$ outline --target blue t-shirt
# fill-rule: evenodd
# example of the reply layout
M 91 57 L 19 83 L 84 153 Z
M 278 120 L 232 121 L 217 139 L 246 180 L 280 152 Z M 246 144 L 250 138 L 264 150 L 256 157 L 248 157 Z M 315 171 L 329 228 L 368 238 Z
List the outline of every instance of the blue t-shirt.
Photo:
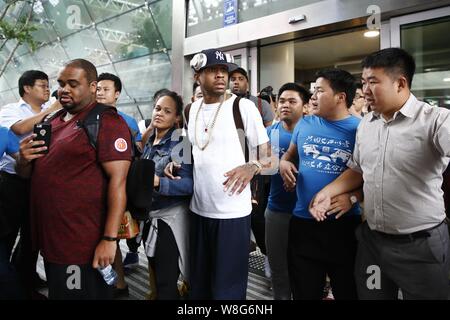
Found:
M 5 152 L 9 154 L 13 154 L 18 152 L 19 150 L 19 140 L 18 138 L 12 131 L 5 127 L 0 127 L 0 155 L 3 156 Z
M 283 181 L 279 172 L 271 176 L 270 192 L 268 200 L 268 208 L 273 211 L 289 213 L 291 214 L 295 206 L 297 199 L 296 192 L 287 192 L 283 186 Z M 267 128 L 267 132 L 269 137 L 272 148 L 272 154 L 278 154 L 279 160 L 288 149 L 291 141 L 292 133 L 283 128 L 282 122 L 279 122 Z
M 350 158 L 354 148 L 356 132 L 360 119 L 353 116 L 350 116 L 342 120 L 334 121 L 328 121 L 323 118 L 314 115 L 304 117 L 295 127 L 291 142 L 297 146 L 299 159 L 299 170 L 296 187 L 297 195 L 298 199 L 294 211 L 294 215 L 301 218 L 313 219 L 308 209 L 310 202 L 315 194 L 328 184 L 335 180 L 341 173 L 347 169 L 346 163 Z M 358 203 L 345 215 L 351 215 L 360 214 L 360 209 Z M 334 215 L 327 217 L 334 218 Z
M 142 141 L 142 137 L 137 123 L 135 119 L 132 117 L 120 111 L 118 111 L 118 113 L 126 122 L 129 128 L 130 128 L 134 135 L 135 132 L 136 134 L 136 136 L 134 138 L 135 141 L 138 142 Z

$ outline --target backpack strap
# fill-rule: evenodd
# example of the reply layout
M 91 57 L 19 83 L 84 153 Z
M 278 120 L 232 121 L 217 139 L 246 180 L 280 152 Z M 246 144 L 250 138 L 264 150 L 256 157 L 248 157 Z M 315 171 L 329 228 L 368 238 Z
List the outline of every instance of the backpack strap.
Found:
M 78 126 L 84 129 L 88 137 L 90 143 L 93 148 L 97 150 L 97 143 L 101 116 L 105 111 L 110 110 L 114 110 L 115 113 L 117 111 L 114 107 L 101 104 L 97 103 L 89 112 L 83 120 L 78 120 Z
M 239 140 L 245 157 L 245 161 L 248 162 L 249 160 L 249 151 L 247 143 L 247 140 L 245 136 L 245 130 L 241 114 L 239 107 L 240 99 L 242 98 L 238 97 L 234 100 L 233 107 L 233 116 L 236 128 L 238 132 Z M 244 139 L 241 139 L 240 134 L 242 131 L 244 134 Z
M 235 123 L 236 129 L 238 132 L 239 139 L 245 158 L 245 162 L 248 163 L 249 161 L 249 150 L 246 136 L 245 135 L 245 131 L 242 118 L 239 107 L 241 97 L 237 97 L 233 104 L 233 116 Z M 262 176 L 258 175 L 253 178 L 250 183 L 251 194 L 252 200 L 252 205 L 257 205 L 262 203 L 262 199 L 263 181 Z M 257 157 L 259 160 L 259 145 L 257 148 Z M 241 132 L 244 133 L 244 139 L 241 139 L 240 134 Z
M 257 99 L 258 103 L 257 104 L 258 110 L 262 118 L 263 115 L 262 106 L 262 100 L 259 96 Z
M 42 123 L 50 123 L 51 121 L 64 113 L 66 111 L 63 109 L 59 109 L 57 110 L 52 112 L 48 114 L 43 118 Z

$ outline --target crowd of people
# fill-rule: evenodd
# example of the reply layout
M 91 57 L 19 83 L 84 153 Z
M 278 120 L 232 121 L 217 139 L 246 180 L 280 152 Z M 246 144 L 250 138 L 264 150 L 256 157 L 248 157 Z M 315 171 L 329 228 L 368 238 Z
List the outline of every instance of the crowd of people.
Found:
M 185 106 L 179 93 L 164 88 L 155 93 L 152 117 L 139 122 L 115 108 L 123 86 L 118 76 L 108 73 L 98 75 L 94 64 L 81 58 L 69 61 L 59 70 L 57 99 L 50 99 L 48 76 L 43 71 L 30 70 L 21 75 L 18 85 L 21 100 L 0 108 L 0 299 L 39 299 L 37 288 L 48 286 L 48 299 L 112 299 L 129 293 L 123 269 L 138 262 L 138 249 L 142 242 L 148 260 L 152 299 L 246 300 L 252 232 L 259 248 L 266 258 L 266 270 L 272 282 L 273 298 L 277 300 L 321 300 L 328 280 L 335 299 L 397 299 L 400 291 L 403 299 L 449 299 L 449 232 L 441 186 L 450 155 L 450 111 L 421 102 L 410 92 L 416 65 L 411 55 L 403 49 L 389 48 L 372 53 L 363 60 L 361 80 L 341 69 L 327 69 L 317 72 L 312 91 L 294 82 L 283 83 L 276 94 L 271 86 L 262 89 L 257 96 L 250 95 L 248 72 L 234 63 L 232 57 L 217 49 L 202 50 L 191 59 L 194 83 L 191 102 Z M 122 262 L 119 234 L 127 207 L 127 175 L 131 162 L 138 157 L 154 161 L 152 204 L 136 235 L 127 236 L 128 253 Z M 51 126 L 50 144 L 38 139 L 34 127 L 41 122 Z M 86 118 L 98 109 L 95 141 L 86 131 Z M 111 286 L 99 271 L 112 265 L 118 279 Z M 35 273 L 39 252 L 44 260 L 46 283 Z

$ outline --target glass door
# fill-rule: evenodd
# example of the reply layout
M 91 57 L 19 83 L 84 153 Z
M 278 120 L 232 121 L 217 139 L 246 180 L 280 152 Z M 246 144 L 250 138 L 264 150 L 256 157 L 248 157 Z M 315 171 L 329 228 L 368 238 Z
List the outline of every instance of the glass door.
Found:
M 247 54 L 247 50 L 246 48 L 242 48 L 242 49 L 233 50 L 229 51 L 225 51 L 225 53 L 230 54 L 234 59 L 234 63 L 247 70 L 248 70 L 248 63 Z
M 416 73 L 413 80 L 412 90 L 413 94 L 421 100 L 425 101 L 432 105 L 441 107 L 450 108 L 450 38 L 449 34 L 450 26 L 450 7 L 437 9 L 391 19 L 390 23 L 391 35 L 391 47 L 400 47 L 408 51 L 416 59 Z

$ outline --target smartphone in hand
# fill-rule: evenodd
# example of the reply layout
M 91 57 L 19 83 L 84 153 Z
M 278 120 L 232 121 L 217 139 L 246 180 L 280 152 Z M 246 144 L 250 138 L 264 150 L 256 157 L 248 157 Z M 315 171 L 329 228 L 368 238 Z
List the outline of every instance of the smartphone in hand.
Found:
M 49 152 L 50 143 L 51 135 L 51 124 L 47 123 L 37 123 L 39 124 L 35 124 L 34 128 L 33 133 L 37 135 L 34 139 L 36 141 L 41 140 L 45 142 L 45 144 L 43 145 L 35 146 L 36 148 L 45 146 L 48 148 L 45 150 L 38 153 L 43 154 L 45 154 Z

